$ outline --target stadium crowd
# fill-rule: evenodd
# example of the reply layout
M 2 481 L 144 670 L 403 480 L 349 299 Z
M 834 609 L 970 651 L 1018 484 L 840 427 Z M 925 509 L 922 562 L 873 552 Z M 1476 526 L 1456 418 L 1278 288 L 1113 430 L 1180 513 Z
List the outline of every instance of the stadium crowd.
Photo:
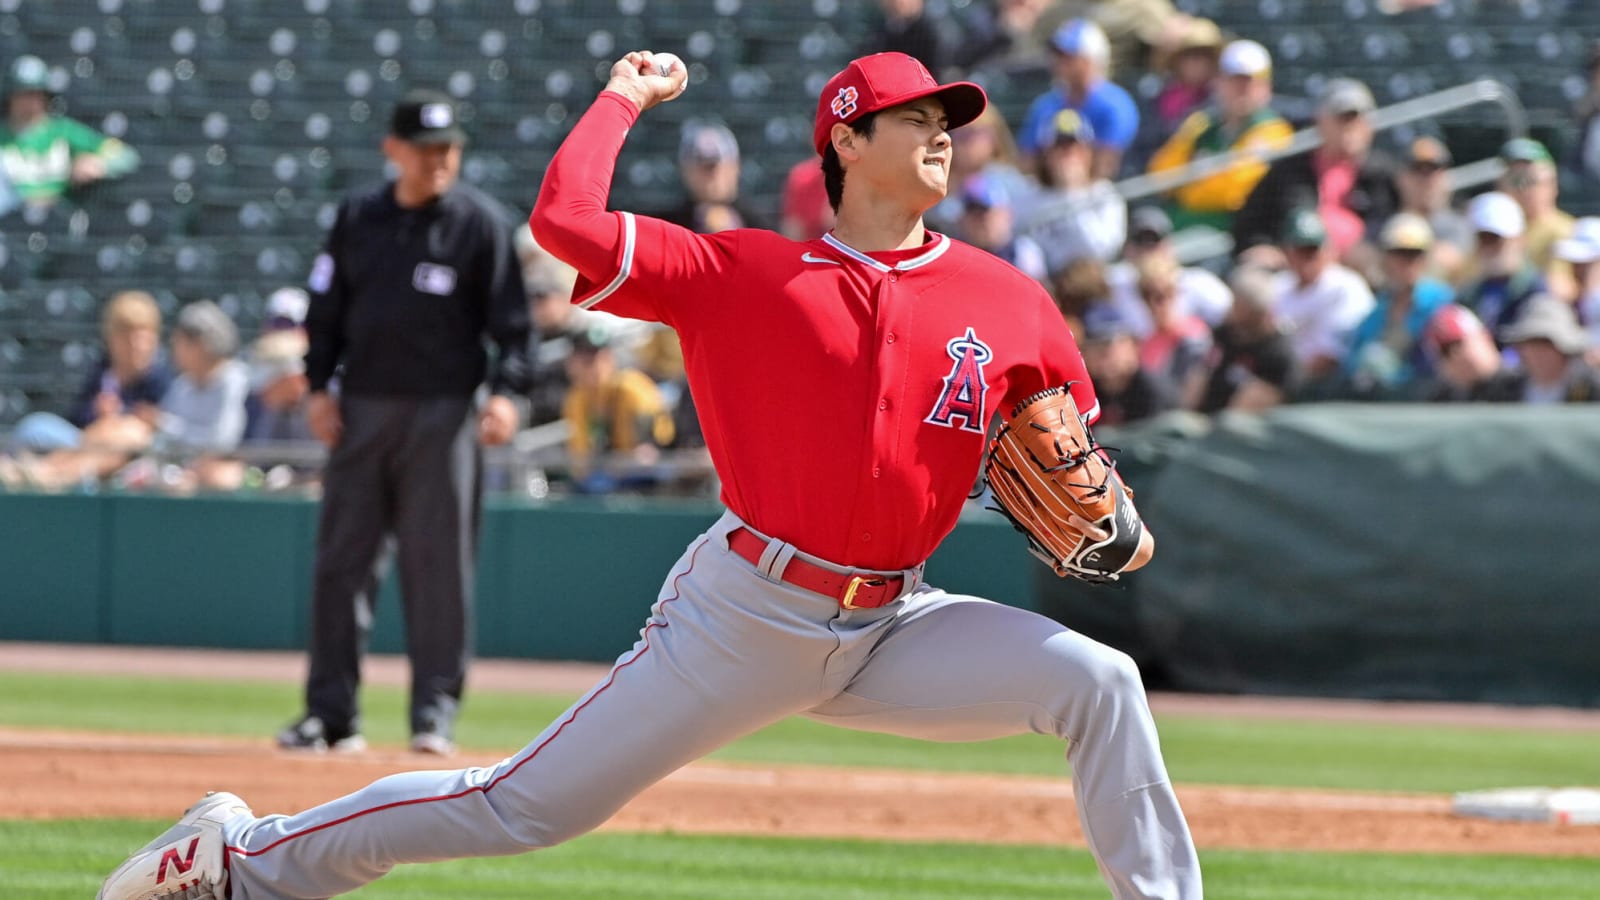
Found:
M 1452 148 L 1425 127 L 1404 145 L 1384 150 L 1373 125 L 1376 98 L 1360 80 L 1333 76 L 1313 98 L 1284 98 L 1274 92 L 1272 55 L 1264 45 L 1177 10 L 1166 0 L 1110 0 L 1090 5 L 1024 0 L 969 4 L 961 16 L 934 19 L 920 0 L 882 0 L 880 24 L 856 48 L 908 52 L 942 75 L 989 81 L 1044 68 L 1053 84 L 1011 122 L 995 107 L 957 133 L 948 198 L 928 213 L 930 226 L 1002 257 L 1049 288 L 1078 337 L 1102 400 L 1104 424 L 1121 425 L 1175 409 L 1257 411 L 1289 402 L 1353 401 L 1560 403 L 1600 401 L 1600 218 L 1575 218 L 1561 208 L 1560 169 L 1600 179 L 1600 56 L 1588 68 L 1594 88 L 1575 110 L 1582 135 L 1570 161 L 1529 137 L 1504 143 L 1499 181 L 1471 197 L 1451 189 Z M 217 305 L 201 300 L 178 310 L 162 352 L 162 314 L 150 295 L 132 289 L 104 299 L 103 356 L 70 409 L 24 417 L 0 459 L 0 487 L 59 489 L 101 481 L 179 490 L 298 485 L 316 476 L 305 460 L 266 466 L 239 449 L 306 443 L 306 291 L 287 285 L 271 296 L 266 321 L 249 346 Z M 541 251 L 523 225 L 515 234 L 534 332 L 534 379 L 519 409 L 526 428 L 562 423 L 571 490 L 659 489 L 658 461 L 704 453 L 676 339 L 670 331 L 570 306 L 573 270 Z M 0 158 L 7 177 L 6 205 L 23 211 L 53 202 L 82 182 L 124 174 L 139 163 L 135 149 L 51 113 L 45 63 L 25 56 L 10 64 Z M 740 145 L 733 131 L 716 119 L 686 121 L 676 153 L 684 201 L 674 209 L 642 210 L 706 233 L 741 227 L 774 227 L 794 239 L 818 238 L 832 222 L 817 161 L 804 159 L 787 172 L 777 221 L 764 221 L 740 195 Z M 1113 181 L 1237 152 L 1242 159 L 1129 208 Z M 1233 250 L 1197 261 L 1184 258 L 1182 237 L 1196 234 L 1227 235 Z M 1253 155 L 1287 148 L 1298 124 L 1316 130 L 1317 149 L 1272 160 Z M 1155 74 L 1161 90 L 1139 100 L 1121 85 Z

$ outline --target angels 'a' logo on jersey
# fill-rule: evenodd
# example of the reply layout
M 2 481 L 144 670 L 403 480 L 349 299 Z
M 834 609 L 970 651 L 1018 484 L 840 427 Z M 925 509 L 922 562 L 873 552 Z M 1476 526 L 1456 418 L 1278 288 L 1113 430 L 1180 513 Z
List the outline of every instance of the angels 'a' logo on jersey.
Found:
M 988 388 L 984 376 L 983 367 L 993 356 L 991 348 L 976 337 L 974 330 L 969 327 L 962 336 L 951 339 L 946 346 L 947 353 L 954 361 L 951 371 L 944 379 L 944 387 L 933 409 L 924 421 L 929 423 L 983 434 L 987 423 L 984 402 Z M 956 425 L 955 419 L 961 419 L 961 425 Z

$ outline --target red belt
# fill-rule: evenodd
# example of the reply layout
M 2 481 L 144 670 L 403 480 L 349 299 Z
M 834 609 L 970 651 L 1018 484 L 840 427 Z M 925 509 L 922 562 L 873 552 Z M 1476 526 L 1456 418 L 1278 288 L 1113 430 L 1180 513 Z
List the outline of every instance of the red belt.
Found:
M 790 559 L 783 572 L 781 581 L 835 599 L 845 609 L 879 608 L 895 600 L 903 590 L 905 580 L 903 576 L 887 576 L 879 574 L 845 574 L 816 565 L 796 556 Z M 742 526 L 729 534 L 728 541 L 731 550 L 758 568 L 768 546 L 768 542 Z

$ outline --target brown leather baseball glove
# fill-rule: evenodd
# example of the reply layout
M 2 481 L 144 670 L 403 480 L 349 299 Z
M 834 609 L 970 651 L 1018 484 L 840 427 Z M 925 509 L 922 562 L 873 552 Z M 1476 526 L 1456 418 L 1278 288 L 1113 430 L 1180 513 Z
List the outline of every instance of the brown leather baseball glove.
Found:
M 1048 389 L 1023 400 L 989 446 L 984 474 L 998 508 L 1028 538 L 1030 551 L 1059 574 L 1097 583 L 1116 580 L 1123 571 L 1133 568 L 1145 532 L 1128 489 L 1117 475 L 1106 449 L 1097 444 L 1081 417 L 1068 388 Z

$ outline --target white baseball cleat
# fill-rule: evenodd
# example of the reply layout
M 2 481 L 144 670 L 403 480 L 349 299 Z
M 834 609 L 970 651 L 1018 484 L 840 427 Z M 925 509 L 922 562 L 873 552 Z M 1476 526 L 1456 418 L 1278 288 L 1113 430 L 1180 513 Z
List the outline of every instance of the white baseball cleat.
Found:
M 237 814 L 254 814 L 236 794 L 213 792 L 185 812 L 174 826 L 130 857 L 107 878 L 97 896 L 99 900 L 228 900 L 228 873 L 224 860 L 223 823 Z

